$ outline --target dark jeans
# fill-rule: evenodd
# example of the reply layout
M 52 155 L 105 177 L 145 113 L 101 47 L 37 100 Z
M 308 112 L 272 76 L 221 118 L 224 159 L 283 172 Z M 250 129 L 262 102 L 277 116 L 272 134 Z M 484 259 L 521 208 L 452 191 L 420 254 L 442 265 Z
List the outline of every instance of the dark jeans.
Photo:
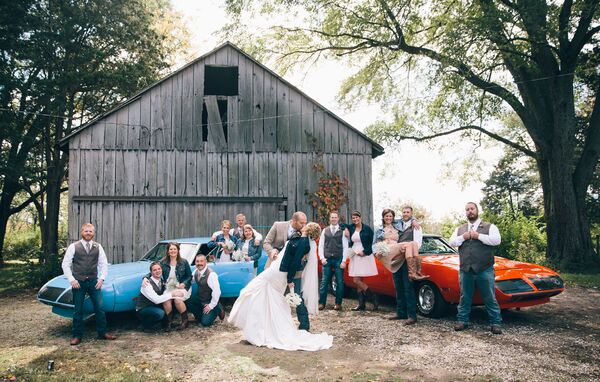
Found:
M 139 317 L 143 327 L 146 329 L 150 329 L 164 318 L 165 313 L 162 307 L 154 306 L 148 306 L 136 312 Z
M 416 298 L 413 283 L 408 276 L 408 268 L 406 262 L 405 262 L 400 269 L 393 274 L 393 280 L 396 292 L 396 308 L 397 316 L 401 318 L 406 318 L 410 317 L 416 320 Z
M 468 325 L 471 309 L 473 293 L 476 286 L 479 291 L 485 305 L 489 320 L 491 325 L 501 325 L 501 311 L 495 296 L 495 275 L 493 266 L 492 266 L 478 273 L 465 272 L 461 270 L 459 274 L 459 278 L 461 293 L 458 308 L 457 321 Z
M 342 261 L 342 257 L 338 257 L 336 258 L 331 258 L 327 259 L 327 264 L 322 267 L 322 278 L 319 293 L 319 304 L 325 305 L 326 303 L 328 288 L 333 275 L 335 274 L 336 289 L 335 304 L 340 305 L 342 304 L 344 289 L 343 276 L 344 270 L 340 268 Z
M 211 310 L 206 315 L 203 311 L 204 307 L 209 304 L 201 302 L 197 295 L 193 295 L 186 301 L 186 305 L 188 309 L 194 316 L 197 322 L 198 323 L 206 327 L 212 325 L 217 317 L 221 310 L 221 306 L 222 305 L 218 304 Z
M 310 330 L 310 325 L 308 311 L 305 305 L 303 297 L 301 291 L 302 290 L 301 283 L 301 278 L 297 278 L 293 280 L 294 284 L 294 291 L 300 296 L 302 300 L 301 304 L 296 307 L 296 311 L 297 317 L 299 321 L 299 330 Z
M 83 310 L 86 292 L 89 296 L 94 308 L 96 325 L 96 329 L 98 336 L 103 336 L 107 331 L 107 321 L 104 311 L 101 309 L 102 305 L 102 295 L 101 290 L 96 289 L 95 286 L 97 282 L 96 278 L 81 281 L 79 279 L 80 288 L 76 289 L 72 289 L 74 305 L 74 309 L 72 333 L 72 338 L 82 338 L 83 334 L 83 328 L 84 324 L 83 319 L 84 314 Z

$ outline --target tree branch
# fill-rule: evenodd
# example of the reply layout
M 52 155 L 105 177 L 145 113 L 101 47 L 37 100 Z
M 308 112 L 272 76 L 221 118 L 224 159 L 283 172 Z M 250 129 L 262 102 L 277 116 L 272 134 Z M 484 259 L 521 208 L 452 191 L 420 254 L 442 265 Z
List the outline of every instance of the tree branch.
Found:
M 9 210 L 9 215 L 12 215 L 17 213 L 21 211 L 34 201 L 39 195 L 43 194 L 46 190 L 46 186 L 45 186 L 35 193 L 32 193 L 32 189 L 22 188 L 30 194 L 30 197 L 25 201 L 18 206 L 14 207 Z
M 398 141 L 405 140 L 412 140 L 416 142 L 419 142 L 449 135 L 462 131 L 473 130 L 478 131 L 513 148 L 533 158 L 537 158 L 537 153 L 527 148 L 505 138 L 499 135 L 489 131 L 479 126 L 473 125 L 466 125 L 450 130 L 425 136 L 418 136 L 396 135 L 392 134 L 393 138 Z

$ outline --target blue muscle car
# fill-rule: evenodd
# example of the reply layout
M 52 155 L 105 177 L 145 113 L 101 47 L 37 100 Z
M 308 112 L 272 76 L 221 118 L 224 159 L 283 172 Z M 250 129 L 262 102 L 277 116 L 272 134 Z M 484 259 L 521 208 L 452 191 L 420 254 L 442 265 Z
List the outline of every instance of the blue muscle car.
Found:
M 158 261 L 166 255 L 167 244 L 174 241 L 180 243 L 180 255 L 190 263 L 193 271 L 193 261 L 197 253 L 210 254 L 210 249 L 206 246 L 210 238 L 205 237 L 201 238 L 189 238 L 161 241 L 148 251 L 139 261 L 120 264 L 108 264 L 108 275 L 102 287 L 103 305 L 104 312 L 118 312 L 134 310 L 137 302 L 142 278 L 149 273 L 149 266 L 152 261 Z M 221 289 L 221 297 L 237 297 L 242 289 L 254 278 L 252 261 L 244 262 L 208 263 L 218 275 Z M 62 275 L 54 278 L 47 282 L 39 291 L 37 297 L 40 302 L 52 306 L 52 312 L 65 317 L 72 318 L 74 309 L 71 286 L 66 277 Z M 263 270 L 268 257 L 264 250 L 258 263 L 257 274 Z M 87 296 L 83 307 L 86 313 L 93 314 L 93 309 L 91 302 Z M 196 288 L 195 283 L 192 288 Z

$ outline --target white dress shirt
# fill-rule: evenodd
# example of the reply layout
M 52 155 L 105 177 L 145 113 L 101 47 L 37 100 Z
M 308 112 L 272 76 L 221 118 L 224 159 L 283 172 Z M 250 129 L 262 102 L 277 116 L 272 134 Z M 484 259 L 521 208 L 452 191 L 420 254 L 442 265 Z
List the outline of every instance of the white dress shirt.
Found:
M 209 275 L 207 281 L 208 286 L 212 289 L 211 301 L 208 305 L 212 310 L 217 306 L 221 293 L 219 281 L 216 272 L 212 271 Z M 206 271 L 207 267 L 206 267 L 201 271 L 199 271 L 196 267 L 192 275 L 192 283 L 196 283 L 196 279 L 195 275 L 198 271 L 200 273 L 200 277 L 202 277 Z
M 93 241 L 86 241 L 82 239 L 79 241 L 83 244 L 84 248 L 89 244 L 91 249 L 94 245 L 98 246 L 99 252 L 97 268 L 98 270 L 98 279 L 105 280 L 108 272 L 108 265 L 107 258 L 102 246 L 100 244 Z M 72 265 L 75 252 L 75 245 L 77 242 L 70 244 L 66 251 L 65 255 L 62 262 L 62 269 L 64 274 L 70 282 L 75 280 L 72 273 Z
M 318 254 L 321 261 L 325 259 L 324 254 L 324 244 L 325 240 L 324 231 L 323 229 L 321 232 L 318 249 Z M 348 239 L 343 233 L 342 235 L 343 257 L 343 263 L 347 259 Z M 329 227 L 333 236 L 340 229 L 339 225 L 330 225 Z
M 497 227 L 493 224 L 491 224 L 489 234 L 485 234 L 479 233 L 478 239 L 484 244 L 490 246 L 498 246 L 501 242 L 501 238 L 500 233 Z M 449 241 L 449 244 L 454 247 L 458 247 L 462 245 L 465 240 L 462 235 L 458 235 L 458 226 L 454 231 Z M 475 222 L 471 223 L 469 221 L 469 231 L 476 231 L 481 223 L 481 219 L 477 219 Z
M 140 291 L 142 295 L 143 295 L 155 304 L 160 304 L 173 298 L 170 292 L 165 291 L 162 295 L 158 295 L 149 282 L 147 282 L 145 287 L 143 282 Z M 151 279 L 154 283 L 160 287 L 162 283 L 162 279 L 156 279 L 152 276 Z
M 259 232 L 254 229 L 253 228 L 253 233 L 256 240 L 261 241 L 262 241 L 263 237 Z M 213 235 L 215 237 L 222 234 L 224 232 L 221 230 L 214 232 Z M 232 236 L 235 236 L 235 228 L 233 228 L 229 230 L 229 234 Z

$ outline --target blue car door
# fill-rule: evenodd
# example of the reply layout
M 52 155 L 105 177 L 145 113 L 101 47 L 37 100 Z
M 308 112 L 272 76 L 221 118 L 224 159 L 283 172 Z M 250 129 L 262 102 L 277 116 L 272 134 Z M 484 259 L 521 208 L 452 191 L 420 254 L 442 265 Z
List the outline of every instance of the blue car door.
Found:
M 253 279 L 253 262 L 224 262 L 222 263 L 209 263 L 209 266 L 218 274 L 221 291 L 221 297 L 237 297 L 242 289 Z

